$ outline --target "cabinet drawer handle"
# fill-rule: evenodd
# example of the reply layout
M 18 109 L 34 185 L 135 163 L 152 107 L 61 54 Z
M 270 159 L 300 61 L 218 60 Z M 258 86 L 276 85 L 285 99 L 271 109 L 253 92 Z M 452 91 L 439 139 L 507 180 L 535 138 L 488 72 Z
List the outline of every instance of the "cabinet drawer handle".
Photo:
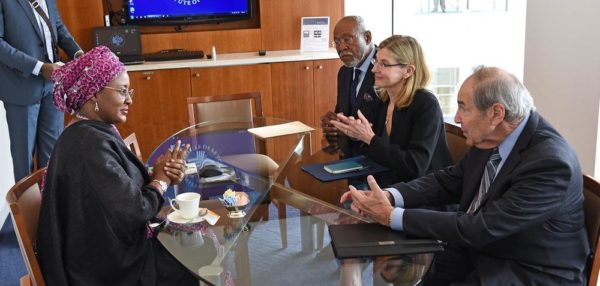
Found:
M 145 80 L 151 80 L 151 76 L 147 76 L 146 75 Z
M 200 76 L 200 74 L 198 73 L 196 73 L 193 75 L 197 78 L 201 77 Z
M 310 67 L 309 66 L 305 66 L 304 69 L 306 70 L 310 70 Z
M 323 68 L 323 66 L 322 65 L 318 65 L 317 68 L 317 69 L 322 70 Z

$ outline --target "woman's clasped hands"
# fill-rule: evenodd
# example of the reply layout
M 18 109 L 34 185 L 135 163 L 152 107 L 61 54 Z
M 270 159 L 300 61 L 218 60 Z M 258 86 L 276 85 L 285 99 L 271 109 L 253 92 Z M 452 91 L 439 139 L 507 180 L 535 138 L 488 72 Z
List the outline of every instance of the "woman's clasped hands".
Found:
M 153 179 L 161 180 L 166 182 L 170 185 L 178 184 L 182 182 L 185 175 L 186 163 L 184 159 L 187 155 L 190 149 L 190 145 L 188 144 L 182 145 L 180 140 L 178 140 L 173 148 L 168 150 L 156 160 L 153 166 L 154 174 Z
M 369 144 L 371 140 L 375 135 L 374 131 L 372 129 L 372 125 L 365 117 L 359 109 L 358 112 L 358 119 L 356 119 L 352 116 L 346 116 L 341 113 L 337 114 L 338 121 L 331 120 L 330 123 L 347 136 L 361 141 L 365 143 Z

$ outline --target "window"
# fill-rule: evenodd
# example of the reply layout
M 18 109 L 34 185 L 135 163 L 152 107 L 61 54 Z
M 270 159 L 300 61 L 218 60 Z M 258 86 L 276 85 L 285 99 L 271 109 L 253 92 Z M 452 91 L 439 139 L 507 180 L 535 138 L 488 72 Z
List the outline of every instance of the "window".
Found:
M 490 0 L 444 0 L 377 1 L 377 7 L 371 7 L 371 1 L 361 0 L 346 0 L 346 15 L 361 15 L 365 20 L 366 25 L 372 32 L 376 44 L 392 34 L 403 34 L 415 37 L 422 45 L 432 76 L 430 88 L 438 96 L 445 116 L 452 117 L 456 110 L 456 95 L 461 84 L 471 73 L 474 67 L 480 65 L 498 66 L 514 74 L 521 79 L 523 74 L 525 30 L 526 1 Z M 444 12 L 439 2 L 445 2 Z M 435 2 L 439 3 L 436 11 Z M 390 31 L 388 24 L 393 27 Z

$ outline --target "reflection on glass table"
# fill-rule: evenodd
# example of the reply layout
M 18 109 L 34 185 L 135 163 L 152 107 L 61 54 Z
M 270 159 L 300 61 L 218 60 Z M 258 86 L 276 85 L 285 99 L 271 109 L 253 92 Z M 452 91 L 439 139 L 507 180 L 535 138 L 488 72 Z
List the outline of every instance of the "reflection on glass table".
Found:
M 371 221 L 339 206 L 339 196 L 347 187 L 347 181 L 324 183 L 303 177 L 300 166 L 305 163 L 333 158 L 338 155 L 311 155 L 310 143 L 310 133 L 287 135 L 287 142 L 293 142 L 284 158 L 276 161 L 277 168 L 264 166 L 261 157 L 267 153 L 269 142 L 247 132 L 247 128 L 282 123 L 286 121 L 269 118 L 256 118 L 252 126 L 223 122 L 213 122 L 194 126 L 184 129 L 164 141 L 150 157 L 149 163 L 156 159 L 155 154 L 161 154 L 178 140 L 192 145 L 193 152 L 187 160 L 195 164 L 199 172 L 205 164 L 218 165 L 222 175 L 228 169 L 233 170 L 234 175 L 220 181 L 211 182 L 201 181 L 197 174 L 188 175 L 182 184 L 170 190 L 168 196 L 186 192 L 198 192 L 203 196 L 199 206 L 220 217 L 214 224 L 203 221 L 193 224 L 179 224 L 167 222 L 158 236 L 159 240 L 175 258 L 199 278 L 201 284 L 214 285 L 353 285 L 411 285 L 415 285 L 428 269 L 434 254 L 430 253 L 398 257 L 337 260 L 334 256 L 326 230 L 326 225 L 365 223 Z M 242 217 L 230 217 L 226 208 L 219 199 L 228 188 L 234 191 L 248 194 L 248 203 L 243 210 L 246 215 Z M 172 210 L 166 205 L 158 216 L 165 218 Z

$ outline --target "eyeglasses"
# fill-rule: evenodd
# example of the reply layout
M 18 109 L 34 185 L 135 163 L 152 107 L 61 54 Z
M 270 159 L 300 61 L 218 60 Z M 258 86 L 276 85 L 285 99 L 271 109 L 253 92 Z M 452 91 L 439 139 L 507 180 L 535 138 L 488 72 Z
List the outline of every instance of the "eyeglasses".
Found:
M 386 68 L 396 66 L 400 66 L 402 67 L 408 65 L 406 64 L 401 63 L 397 64 L 388 64 L 381 62 L 377 61 L 376 59 L 372 59 L 371 62 L 374 66 L 378 66 L 382 68 Z
M 129 96 L 131 98 L 133 98 L 134 94 L 134 89 L 129 89 L 123 88 L 121 89 L 108 86 L 105 86 L 104 88 L 113 90 L 118 91 L 118 94 L 124 99 Z
M 342 43 L 347 46 L 352 44 L 354 40 L 354 37 L 352 36 L 345 36 L 340 39 L 337 39 L 332 42 L 333 45 L 336 46 L 336 47 L 341 45 Z

